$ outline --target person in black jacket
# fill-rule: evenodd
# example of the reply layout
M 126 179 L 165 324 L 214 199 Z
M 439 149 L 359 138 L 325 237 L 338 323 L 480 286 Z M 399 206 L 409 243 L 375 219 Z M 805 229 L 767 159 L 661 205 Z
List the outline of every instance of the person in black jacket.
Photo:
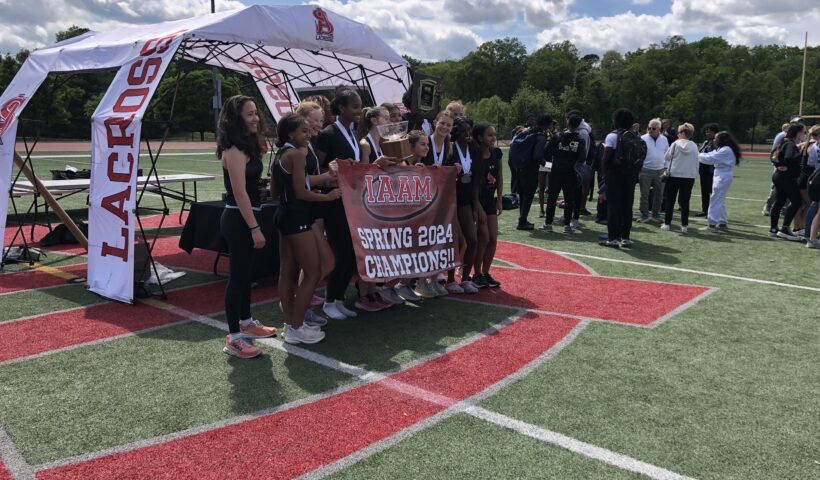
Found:
M 785 137 L 778 148 L 776 157 L 772 160 L 776 169 L 771 180 L 775 186 L 776 200 L 771 211 L 770 218 L 771 222 L 769 236 L 795 241 L 799 240 L 798 236 L 793 234 L 790 228 L 791 223 L 802 202 L 800 195 L 798 181 L 801 170 L 802 153 L 797 144 L 802 141 L 805 127 L 801 124 L 797 123 L 789 126 Z M 782 227 L 778 229 L 780 211 L 788 199 L 791 203 L 785 214 Z
M 568 130 L 552 138 L 547 146 L 546 157 L 552 161 L 552 168 L 549 178 L 549 191 L 545 223 L 541 230 L 545 232 L 551 232 L 559 191 L 563 191 L 563 197 L 565 202 L 564 213 L 564 233 L 573 233 L 575 229 L 571 224 L 571 220 L 578 184 L 576 172 L 576 165 L 585 161 L 587 151 L 585 141 L 576 131 L 581 123 L 581 117 L 577 115 L 570 115 L 568 119 Z
M 520 197 L 518 230 L 533 230 L 535 224 L 528 222 L 528 215 L 538 186 L 539 168 L 544 162 L 544 153 L 548 138 L 548 132 L 552 125 L 553 121 L 552 117 L 548 115 L 542 115 L 537 118 L 534 128 L 539 132 L 532 153 L 532 158 L 527 167 L 517 172 L 517 192 Z

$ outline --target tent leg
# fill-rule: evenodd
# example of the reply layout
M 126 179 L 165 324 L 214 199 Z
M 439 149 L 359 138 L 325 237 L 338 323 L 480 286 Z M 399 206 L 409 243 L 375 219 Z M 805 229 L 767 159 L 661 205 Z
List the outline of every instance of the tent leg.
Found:
M 25 161 L 24 161 L 16 151 L 14 154 L 14 162 L 22 172 L 35 187 L 37 191 L 51 207 L 55 213 L 66 226 L 72 234 L 85 249 L 88 250 L 88 242 L 86 237 L 71 218 L 66 213 L 59 204 L 32 171 Z

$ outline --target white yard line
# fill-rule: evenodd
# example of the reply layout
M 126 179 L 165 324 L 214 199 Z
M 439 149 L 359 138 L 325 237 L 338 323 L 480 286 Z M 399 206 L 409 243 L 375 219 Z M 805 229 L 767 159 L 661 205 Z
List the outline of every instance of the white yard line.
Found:
M 19 480 L 35 480 L 35 469 L 26 462 L 25 458 L 20 453 L 7 433 L 0 427 L 0 456 L 6 468 L 14 479 Z
M 560 252 L 556 251 L 556 253 L 576 257 L 618 263 L 640 266 L 695 274 L 748 282 L 776 286 L 786 288 L 790 288 L 810 291 L 815 292 L 820 292 L 820 288 L 806 286 L 753 278 L 739 276 L 677 267 L 627 260 L 623 260 L 569 252 Z

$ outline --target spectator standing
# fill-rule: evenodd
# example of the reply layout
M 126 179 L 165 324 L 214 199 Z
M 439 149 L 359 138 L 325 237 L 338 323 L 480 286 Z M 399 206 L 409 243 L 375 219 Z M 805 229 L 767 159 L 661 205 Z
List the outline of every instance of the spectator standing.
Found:
M 733 168 L 740 162 L 741 154 L 739 146 L 728 131 L 720 131 L 715 137 L 714 141 L 716 150 L 706 153 L 699 153 L 699 162 L 715 166 L 710 204 L 707 214 L 708 225 L 701 229 L 710 232 L 723 231 L 728 231 L 728 215 L 725 203 L 727 192 L 733 180 Z
M 770 227 L 769 236 L 783 238 L 789 240 L 796 241 L 800 238 L 791 231 L 790 225 L 802 202 L 799 191 L 798 181 L 801 169 L 802 152 L 797 145 L 802 139 L 804 131 L 804 126 L 800 124 L 792 124 L 787 131 L 777 150 L 777 155 L 773 160 L 775 171 L 772 177 L 776 198 L 770 214 Z M 781 210 L 788 199 L 790 203 L 785 215 L 782 227 L 778 229 Z
M 665 164 L 664 155 L 669 147 L 669 143 L 665 136 L 661 135 L 661 120 L 656 118 L 651 120 L 648 125 L 648 132 L 641 137 L 647 145 L 647 152 L 642 169 L 639 175 L 640 195 L 640 217 L 638 221 L 644 223 L 650 221 L 660 221 L 659 214 L 663 197 L 663 185 L 661 178 Z M 654 190 L 651 207 L 649 204 L 650 190 Z
M 552 125 L 553 121 L 552 117 L 548 115 L 542 115 L 537 118 L 535 126 L 528 131 L 535 136 L 534 144 L 530 160 L 525 168 L 520 169 L 516 173 L 517 192 L 520 198 L 519 211 L 518 230 L 533 230 L 534 224 L 528 221 L 528 215 L 538 186 L 539 178 L 539 169 L 545 160 L 545 151 L 548 139 L 549 131 Z
M 665 154 L 666 170 L 668 174 L 665 187 L 666 203 L 665 219 L 661 227 L 662 230 L 670 230 L 676 198 L 677 197 L 681 210 L 681 233 L 687 233 L 690 207 L 690 200 L 695 178 L 698 174 L 698 168 L 699 162 L 697 145 L 690 140 L 694 132 L 694 128 L 689 122 L 678 126 L 677 133 L 678 138 L 672 145 Z

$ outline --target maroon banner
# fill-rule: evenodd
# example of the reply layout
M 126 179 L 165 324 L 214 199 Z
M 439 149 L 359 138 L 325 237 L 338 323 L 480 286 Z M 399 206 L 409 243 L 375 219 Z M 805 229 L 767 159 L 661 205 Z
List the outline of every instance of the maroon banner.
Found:
M 417 166 L 381 168 L 373 165 L 339 162 L 338 177 L 344 206 L 356 255 L 358 271 L 362 281 L 383 282 L 391 279 L 425 277 L 454 268 L 461 265 L 460 236 L 458 224 L 455 191 L 457 173 L 455 167 L 423 167 Z

